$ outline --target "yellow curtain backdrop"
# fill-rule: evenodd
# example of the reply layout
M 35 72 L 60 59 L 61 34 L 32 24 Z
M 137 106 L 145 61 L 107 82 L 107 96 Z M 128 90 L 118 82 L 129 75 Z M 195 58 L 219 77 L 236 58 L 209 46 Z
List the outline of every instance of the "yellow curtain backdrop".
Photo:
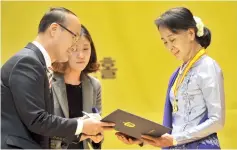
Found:
M 97 50 L 99 61 L 101 61 L 108 57 L 115 61 L 114 66 L 116 77 L 115 79 L 102 79 L 100 71 L 93 75 L 101 80 L 102 86 L 103 110 L 103 116 L 118 108 L 134 113 L 160 123 L 162 122 L 164 104 L 168 80 L 171 74 L 180 63 L 165 49 L 155 26 L 154 21 L 161 13 L 172 7 L 183 6 L 187 7 L 192 11 L 194 15 L 199 16 L 207 27 L 212 31 L 212 41 L 207 53 L 219 63 L 223 70 L 225 79 L 226 103 L 226 123 L 224 129 L 218 133 L 220 138 L 222 148 L 237 148 L 237 123 L 235 119 L 237 115 L 237 97 L 236 93 L 237 89 L 237 27 L 237 2 L 136 2 L 42 2 L 1 2 L 2 6 L 2 43 L 1 62 L 2 64 L 14 54 L 35 38 L 37 34 L 37 26 L 42 16 L 47 9 L 52 6 L 62 6 L 71 10 L 77 14 L 84 25 L 88 28 L 92 35 Z M 114 135 L 115 132 L 106 132 L 103 148 L 138 148 L 138 146 L 129 146 L 118 141 Z M 153 148 L 150 146 L 145 146 L 145 148 Z

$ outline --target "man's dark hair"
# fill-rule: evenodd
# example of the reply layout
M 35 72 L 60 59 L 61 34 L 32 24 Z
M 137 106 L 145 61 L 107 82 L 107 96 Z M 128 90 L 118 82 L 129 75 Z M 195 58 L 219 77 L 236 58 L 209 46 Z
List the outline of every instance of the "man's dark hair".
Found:
M 71 11 L 65 8 L 61 7 L 56 7 L 54 8 L 50 8 L 50 10 L 44 14 L 44 16 L 42 18 L 38 27 L 38 33 L 42 33 L 45 32 L 48 27 L 53 23 L 59 23 L 64 25 L 65 26 L 66 26 L 65 21 L 66 23 L 66 19 L 65 14 L 71 14 L 76 16 L 76 14 L 75 14 Z

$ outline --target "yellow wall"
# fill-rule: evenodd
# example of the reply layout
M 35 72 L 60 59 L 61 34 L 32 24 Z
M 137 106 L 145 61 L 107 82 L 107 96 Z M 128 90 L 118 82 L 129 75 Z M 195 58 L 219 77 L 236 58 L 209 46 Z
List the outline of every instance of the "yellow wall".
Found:
M 51 6 L 63 6 L 72 10 L 79 16 L 83 24 L 87 26 L 91 33 L 97 49 L 99 60 L 105 57 L 111 57 L 116 60 L 117 76 L 116 80 L 101 80 L 103 91 L 103 100 L 104 116 L 117 108 L 126 110 L 158 122 L 162 123 L 163 109 L 165 96 L 168 79 L 173 71 L 180 63 L 172 56 L 165 49 L 155 26 L 154 21 L 161 13 L 170 8 L 180 6 L 186 6 L 197 16 L 201 17 L 204 22 L 212 31 L 212 44 L 208 49 L 210 55 L 219 63 L 223 70 L 225 79 L 226 103 L 226 122 L 225 127 L 219 134 L 222 148 L 237 148 L 237 124 L 236 120 L 237 110 L 237 70 L 236 66 L 237 62 L 237 2 L 2 2 L 2 63 L 23 47 L 35 37 L 37 33 L 37 27 L 40 20 L 45 11 Z M 118 141 L 112 133 L 106 133 L 104 148 L 139 148 L 136 146 L 127 146 Z M 101 79 L 100 74 L 95 75 Z M 145 148 L 152 148 L 150 145 Z

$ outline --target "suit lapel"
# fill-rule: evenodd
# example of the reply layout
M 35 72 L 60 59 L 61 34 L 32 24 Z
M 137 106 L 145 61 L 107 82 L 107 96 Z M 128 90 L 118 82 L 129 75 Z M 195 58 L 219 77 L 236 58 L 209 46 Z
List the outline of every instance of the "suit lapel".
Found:
M 45 101 L 45 105 L 46 109 L 49 113 L 53 113 L 53 106 L 52 95 L 50 94 L 49 83 L 48 78 L 46 72 L 46 63 L 43 55 L 39 48 L 32 43 L 28 43 L 25 47 L 26 49 L 30 49 L 30 50 L 34 51 L 34 52 L 36 55 L 38 59 L 42 65 L 45 70 L 44 78 L 45 86 L 44 84 Z
M 40 61 L 44 67 L 45 69 L 46 67 L 46 63 L 44 57 L 42 53 L 37 46 L 36 47 L 33 43 L 29 43 L 24 47 L 30 49 L 34 51 L 38 57 Z
M 83 103 L 83 110 L 89 113 L 93 112 L 92 111 L 93 101 L 93 87 L 90 80 L 89 79 L 83 72 L 81 75 L 82 87 Z
M 56 97 L 55 95 L 55 100 L 57 100 L 60 105 L 61 108 L 65 117 L 68 118 L 69 118 L 69 113 L 68 102 L 67 97 L 66 88 L 64 80 L 63 75 L 59 76 L 60 75 L 56 75 L 54 76 L 56 81 L 52 84 L 53 88 L 54 89 L 56 94 L 55 93 Z

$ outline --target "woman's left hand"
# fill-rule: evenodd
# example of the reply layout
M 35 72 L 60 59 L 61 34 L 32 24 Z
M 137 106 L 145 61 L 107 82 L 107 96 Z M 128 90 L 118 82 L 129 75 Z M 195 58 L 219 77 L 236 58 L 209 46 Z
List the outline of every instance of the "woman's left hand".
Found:
M 166 147 L 173 146 L 173 139 L 174 139 L 172 135 L 165 133 L 167 134 L 162 135 L 162 136 L 157 138 L 146 135 L 142 135 L 142 139 L 144 142 L 145 143 L 149 144 L 155 147 Z
M 102 141 L 104 137 L 103 134 L 99 134 L 94 136 L 88 135 L 86 136 L 91 139 L 94 143 L 98 143 Z

